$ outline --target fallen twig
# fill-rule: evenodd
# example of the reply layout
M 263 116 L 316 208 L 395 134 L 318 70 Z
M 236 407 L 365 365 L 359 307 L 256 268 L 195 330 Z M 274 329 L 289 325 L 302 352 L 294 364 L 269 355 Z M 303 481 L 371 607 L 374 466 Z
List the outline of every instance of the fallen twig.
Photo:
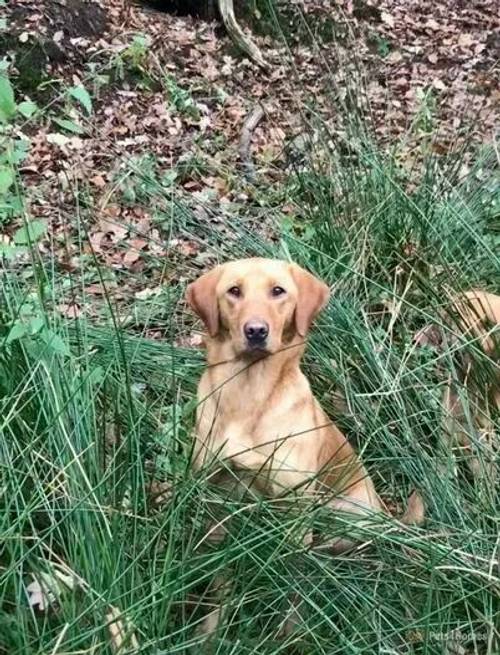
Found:
M 239 155 L 242 166 L 243 172 L 247 180 L 251 182 L 255 182 L 256 174 L 251 153 L 251 140 L 253 132 L 264 116 L 264 111 L 261 105 L 259 104 L 253 107 L 244 122 L 239 144 Z

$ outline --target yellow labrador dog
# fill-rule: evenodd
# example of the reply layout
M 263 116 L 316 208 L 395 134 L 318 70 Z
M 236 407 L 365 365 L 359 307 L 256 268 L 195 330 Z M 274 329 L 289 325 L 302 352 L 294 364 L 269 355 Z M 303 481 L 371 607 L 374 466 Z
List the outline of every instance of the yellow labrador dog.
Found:
M 223 460 L 266 495 L 279 496 L 291 490 L 301 489 L 307 491 L 336 490 L 331 502 L 334 508 L 364 515 L 382 508 L 370 477 L 358 457 L 339 429 L 333 424 L 314 397 L 308 381 L 300 367 L 306 336 L 314 319 L 328 302 L 329 290 L 325 284 L 297 265 L 277 260 L 251 258 L 221 265 L 202 276 L 187 288 L 187 301 L 206 326 L 207 367 L 198 386 L 198 406 L 193 465 L 198 468 L 215 459 Z
M 290 492 L 325 496 L 326 502 L 333 510 L 347 512 L 363 519 L 384 510 L 371 479 L 359 458 L 342 433 L 327 416 L 312 393 L 310 385 L 300 367 L 306 337 L 313 321 L 329 300 L 329 289 L 324 283 L 299 266 L 283 261 L 260 258 L 251 258 L 224 264 L 203 275 L 187 288 L 187 301 L 206 326 L 207 367 L 198 386 L 198 404 L 193 462 L 196 469 L 219 462 L 217 481 L 232 486 L 235 476 L 243 487 L 271 497 L 281 497 Z M 227 586 L 225 580 L 218 580 L 218 607 L 204 621 L 200 631 L 205 635 L 213 632 L 219 621 Z M 332 544 L 332 551 L 339 552 L 354 545 L 348 535 Z M 409 523 L 420 510 L 414 501 L 403 521 Z

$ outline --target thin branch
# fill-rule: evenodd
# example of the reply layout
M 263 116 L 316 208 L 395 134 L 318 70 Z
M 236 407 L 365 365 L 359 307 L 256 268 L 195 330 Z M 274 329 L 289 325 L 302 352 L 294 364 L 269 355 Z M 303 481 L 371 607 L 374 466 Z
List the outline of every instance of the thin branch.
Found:
M 249 58 L 262 68 L 267 69 L 268 65 L 257 45 L 252 40 L 249 36 L 247 36 L 238 23 L 235 16 L 234 11 L 233 0 L 218 0 L 218 6 L 224 24 L 228 33 L 236 45 L 245 53 L 249 56 Z

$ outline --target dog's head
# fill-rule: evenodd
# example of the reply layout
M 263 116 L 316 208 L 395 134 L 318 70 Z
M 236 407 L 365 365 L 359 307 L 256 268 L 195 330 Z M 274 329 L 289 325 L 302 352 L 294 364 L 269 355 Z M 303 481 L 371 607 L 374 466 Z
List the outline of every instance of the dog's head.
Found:
M 203 321 L 210 336 L 230 339 L 236 354 L 268 354 L 276 352 L 295 335 L 305 337 L 314 318 L 329 300 L 328 286 L 297 265 L 278 260 L 259 258 L 252 258 L 232 262 L 216 267 L 188 286 L 186 297 L 188 303 Z

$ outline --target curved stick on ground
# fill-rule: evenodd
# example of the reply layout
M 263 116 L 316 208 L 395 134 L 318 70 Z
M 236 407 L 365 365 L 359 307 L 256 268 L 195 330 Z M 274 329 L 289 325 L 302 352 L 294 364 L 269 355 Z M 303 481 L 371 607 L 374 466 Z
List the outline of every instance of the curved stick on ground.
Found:
M 253 132 L 264 116 L 264 111 L 262 106 L 259 104 L 253 107 L 244 122 L 239 144 L 239 155 L 244 175 L 249 182 L 254 182 L 256 177 L 255 167 L 254 166 L 251 153 L 251 139 Z
M 247 54 L 249 58 L 261 67 L 265 69 L 268 65 L 258 47 L 244 32 L 236 20 L 234 12 L 233 0 L 218 0 L 218 6 L 224 24 L 228 33 L 234 42 L 243 52 Z

